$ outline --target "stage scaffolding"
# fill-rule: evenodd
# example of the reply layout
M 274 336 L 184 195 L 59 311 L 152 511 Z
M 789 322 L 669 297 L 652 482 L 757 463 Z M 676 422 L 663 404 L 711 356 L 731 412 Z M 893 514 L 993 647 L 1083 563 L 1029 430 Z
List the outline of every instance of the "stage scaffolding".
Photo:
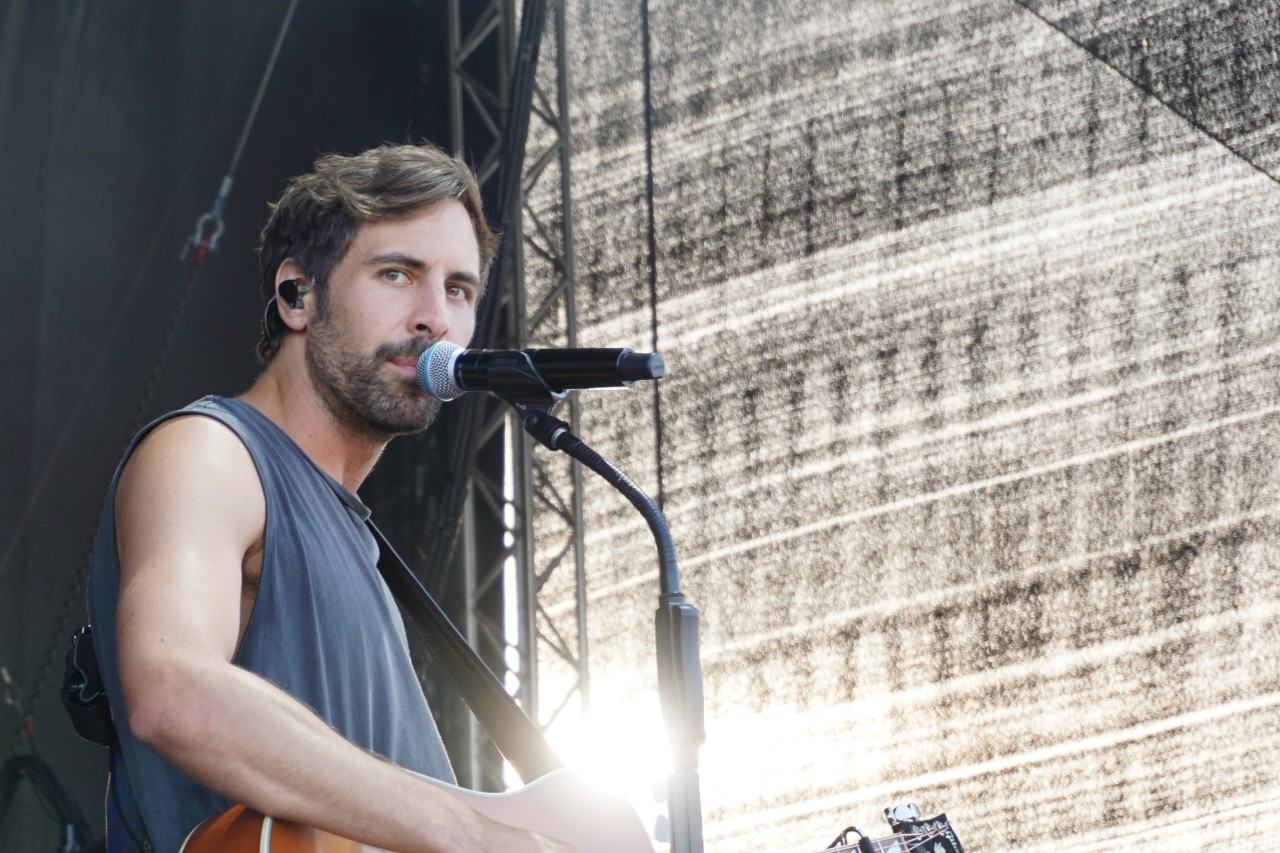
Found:
M 495 348 L 577 346 L 577 314 L 574 267 L 574 224 L 570 187 L 569 81 L 565 45 L 564 2 L 527 3 L 519 16 L 512 0 L 492 0 L 479 10 L 458 0 L 449 0 L 449 82 L 452 147 L 475 167 L 491 219 L 506 219 L 504 244 L 484 307 L 476 345 Z M 579 464 L 537 452 L 503 403 L 474 394 L 467 402 L 472 423 L 470 444 L 452 455 L 451 479 L 465 484 L 460 526 L 448 568 L 463 577 L 465 610 L 461 628 L 475 647 L 481 650 L 531 718 L 544 727 L 576 699 L 586 709 L 589 693 L 582 520 L 582 476 Z M 501 197 L 504 136 L 510 139 L 514 83 L 520 73 L 534 73 L 529 111 L 527 145 L 518 187 Z M 576 592 L 576 635 L 567 639 L 539 617 L 538 593 L 551 577 L 571 572 Z M 469 766 L 458 768 L 474 784 L 496 787 L 500 780 L 500 761 L 473 720 Z M 558 655 L 576 674 L 565 695 L 539 696 L 538 651 Z M 530 69 L 528 50 L 520 51 L 519 21 L 545 20 L 532 55 L 539 67 Z M 556 533 L 535 542 L 534 514 L 549 513 L 559 516 Z M 580 406 L 574 393 L 557 412 L 577 430 Z M 547 470 L 565 464 L 566 474 Z

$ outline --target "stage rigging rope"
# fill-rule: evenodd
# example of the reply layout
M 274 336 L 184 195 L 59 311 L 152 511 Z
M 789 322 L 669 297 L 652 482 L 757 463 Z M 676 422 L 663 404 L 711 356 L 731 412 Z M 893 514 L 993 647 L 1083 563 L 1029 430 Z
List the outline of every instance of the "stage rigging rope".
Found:
M 180 196 L 206 145 L 252 43 L 264 22 L 266 7 L 264 3 L 233 64 L 216 107 L 211 113 L 203 135 L 154 233 L 137 274 L 131 282 L 103 345 L 90 369 L 34 488 L 0 561 L 0 575 L 2 579 L 64 446 L 73 425 L 123 325 L 123 321 L 159 246 Z M 71 585 L 62 603 L 41 663 L 22 699 L 31 715 L 69 637 L 68 630 L 74 608 L 84 589 L 96 533 L 95 528 L 80 556 Z M 129 433 L 133 435 L 142 427 L 164 365 L 175 341 L 182 317 L 194 291 L 203 256 L 199 256 L 192 265 L 183 291 L 173 310 L 159 350 L 149 372 Z M 220 205 L 224 202 L 298 1 L 291 0 L 279 32 L 215 204 L 220 217 Z M 13 756 L 24 739 L 25 719 L 19 721 L 8 755 Z
M 1280 178 L 1242 152 L 1231 145 L 1224 137 L 1178 107 L 1139 80 L 1136 79 L 1109 59 L 1080 39 L 1060 24 L 1042 13 L 1027 0 L 1009 0 L 1056 31 L 1081 50 L 1103 64 L 1135 88 L 1155 100 L 1204 135 L 1218 144 L 1236 157 L 1273 182 L 1280 184 Z
M 653 153 L 653 116 L 651 41 L 649 7 L 648 0 L 641 0 L 640 15 L 642 32 L 644 115 L 645 188 L 646 206 L 646 232 L 651 338 L 651 348 L 656 352 L 659 347 L 656 226 Z M 663 510 L 665 493 L 663 471 L 663 433 L 662 400 L 660 382 L 651 383 L 655 418 L 655 463 L 657 482 L 655 499 L 659 510 Z

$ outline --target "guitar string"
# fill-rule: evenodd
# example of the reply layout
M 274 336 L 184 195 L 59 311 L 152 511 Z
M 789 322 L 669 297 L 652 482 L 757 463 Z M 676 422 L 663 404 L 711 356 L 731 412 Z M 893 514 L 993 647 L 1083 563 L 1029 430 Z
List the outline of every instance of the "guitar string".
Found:
M 943 835 L 945 831 L 941 829 L 924 835 L 918 833 L 908 836 L 902 834 L 881 839 L 869 839 L 874 848 L 874 853 L 893 853 L 895 847 L 903 853 L 915 853 L 925 844 Z M 833 848 L 828 848 L 822 853 L 856 853 L 859 845 L 854 844 Z

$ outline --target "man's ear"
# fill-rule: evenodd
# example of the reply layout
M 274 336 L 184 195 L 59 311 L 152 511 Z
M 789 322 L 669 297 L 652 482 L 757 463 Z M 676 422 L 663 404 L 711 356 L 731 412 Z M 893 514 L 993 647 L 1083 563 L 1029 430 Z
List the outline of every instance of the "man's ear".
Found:
M 275 280 L 276 295 L 275 308 L 283 324 L 292 331 L 301 331 L 307 328 L 307 306 L 303 296 L 311 289 L 311 285 L 301 267 L 291 258 L 287 258 L 279 266 Z

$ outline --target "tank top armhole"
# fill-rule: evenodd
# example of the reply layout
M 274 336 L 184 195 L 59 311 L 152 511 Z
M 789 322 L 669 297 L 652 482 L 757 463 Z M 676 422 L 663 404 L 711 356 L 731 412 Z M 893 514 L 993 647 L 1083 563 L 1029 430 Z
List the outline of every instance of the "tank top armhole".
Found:
M 183 409 L 171 413 L 150 424 L 137 438 L 129 451 L 129 456 L 145 438 L 156 428 L 166 423 L 188 417 L 204 417 L 221 425 L 240 442 L 252 462 L 258 481 L 259 489 L 263 491 L 264 519 L 262 542 L 263 561 L 259 573 L 258 587 L 254 597 L 254 603 L 230 661 L 235 664 L 239 663 L 241 649 L 253 626 L 259 603 L 268 577 L 266 556 L 271 550 L 273 520 L 270 504 L 265 495 L 263 464 L 251 443 L 240 430 L 248 431 L 252 428 L 237 413 L 220 407 L 213 403 L 214 398 L 204 398 Z M 242 562 L 242 585 L 243 581 L 243 566 Z

